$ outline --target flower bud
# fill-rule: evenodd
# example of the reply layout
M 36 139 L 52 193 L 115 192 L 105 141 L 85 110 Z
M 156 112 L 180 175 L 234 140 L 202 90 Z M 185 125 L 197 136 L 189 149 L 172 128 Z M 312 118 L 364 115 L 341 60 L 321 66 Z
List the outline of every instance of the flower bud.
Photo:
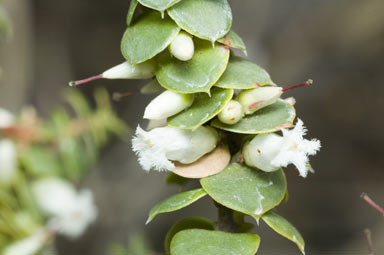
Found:
M 244 114 L 243 108 L 241 104 L 237 101 L 233 100 L 230 100 L 225 106 L 223 110 L 218 114 L 218 117 L 220 121 L 226 124 L 232 125 L 238 123 L 236 122 L 240 121 Z
M 15 175 L 16 174 L 17 166 L 17 154 L 14 142 L 11 140 L 7 139 L 4 139 L 0 140 L 0 184 L 5 183 L 10 183 Z
M 144 117 L 146 119 L 152 119 L 156 120 L 165 119 L 178 113 L 192 105 L 194 97 L 193 94 L 181 94 L 170 91 L 167 90 L 152 100 L 145 110 Z
M 245 115 L 246 114 L 251 114 L 262 108 L 263 108 L 274 103 L 279 99 L 283 92 L 281 87 L 262 87 L 254 89 L 242 91 L 238 96 L 238 99 L 244 108 Z
M 132 65 L 127 62 L 125 62 L 109 69 L 105 71 L 102 75 L 103 78 L 110 79 L 143 79 L 152 78 L 155 74 L 156 68 L 156 64 L 154 60 L 149 60 L 142 63 L 134 65 Z
M 194 44 L 192 38 L 189 34 L 182 32 L 178 34 L 178 35 L 173 41 L 170 45 L 169 48 L 170 51 L 173 56 L 182 61 L 186 61 L 191 60 L 194 54 Z
M 272 133 L 270 134 L 264 134 L 258 135 L 251 140 L 246 143 L 243 148 L 243 154 L 246 165 L 257 168 L 264 171 L 269 172 L 276 171 L 281 167 L 270 164 L 273 160 L 278 154 L 284 138 L 276 134 Z
M 2 108 L 0 108 L 0 129 L 8 128 L 9 127 L 13 125 L 15 120 L 13 114 L 6 110 Z

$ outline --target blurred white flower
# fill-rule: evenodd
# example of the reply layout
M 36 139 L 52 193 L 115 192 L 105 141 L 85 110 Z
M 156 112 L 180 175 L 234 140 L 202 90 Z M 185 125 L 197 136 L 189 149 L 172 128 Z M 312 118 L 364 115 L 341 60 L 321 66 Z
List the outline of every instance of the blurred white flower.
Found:
M 15 242 L 5 248 L 3 255 L 36 255 L 46 243 L 48 236 L 48 234 L 43 230 L 38 230 L 37 232 L 29 237 L 26 238 Z
M 97 209 L 94 203 L 91 191 L 87 190 L 83 190 L 78 193 L 72 184 L 64 180 L 57 178 L 45 178 L 34 183 L 32 189 L 38 205 L 43 212 L 50 217 L 47 227 L 52 231 L 62 234 L 73 239 L 80 237 L 85 231 L 89 224 L 95 220 L 97 216 Z
M 6 110 L 2 108 L 0 108 L 0 129 L 8 128 L 9 127 L 13 125 L 15 121 L 13 114 Z
M 255 167 L 267 172 L 275 171 L 282 167 L 285 167 L 290 164 L 294 164 L 302 177 L 306 177 L 309 171 L 308 162 L 309 164 L 308 156 L 316 154 L 321 148 L 320 141 L 316 139 L 308 140 L 303 138 L 307 131 L 302 121 L 299 119 L 294 129 L 290 130 L 282 129 L 283 137 L 273 133 L 271 134 L 265 134 L 259 135 L 243 146 L 243 153 L 246 164 L 250 166 Z
M 16 173 L 17 167 L 17 156 L 16 147 L 13 141 L 9 139 L 0 139 L 0 184 L 3 183 L 9 183 L 14 177 Z
M 144 117 L 145 119 L 160 120 L 165 119 L 178 113 L 182 111 L 192 105 L 194 98 L 193 94 L 182 94 L 174 92 L 167 90 L 159 95 L 149 103 L 145 110 Z
M 148 171 L 152 169 L 159 171 L 167 170 L 171 170 L 176 167 L 172 161 L 177 161 L 184 164 L 190 164 L 215 148 L 219 139 L 217 132 L 212 128 L 203 126 L 194 131 L 177 129 L 178 128 L 166 127 L 156 128 L 148 132 L 145 131 L 138 126 L 134 137 L 132 141 L 132 145 L 133 149 L 137 154 L 139 158 L 139 162 L 144 170 Z

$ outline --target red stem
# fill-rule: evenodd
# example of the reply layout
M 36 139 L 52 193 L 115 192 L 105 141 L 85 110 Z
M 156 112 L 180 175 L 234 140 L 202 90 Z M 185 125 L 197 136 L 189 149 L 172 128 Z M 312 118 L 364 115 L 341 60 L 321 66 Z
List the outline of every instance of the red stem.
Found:
M 305 82 L 297 85 L 296 85 L 286 88 L 282 89 L 283 92 L 290 91 L 288 90 L 293 90 L 299 88 L 311 85 L 312 83 L 313 85 L 313 80 L 310 79 Z
M 81 80 L 75 81 L 71 81 L 69 84 L 69 86 L 76 86 L 84 84 L 90 82 L 104 78 L 102 74 L 99 75 L 94 76 Z
M 380 213 L 384 216 L 384 209 L 382 208 L 376 203 L 365 193 L 364 192 L 361 196 L 361 198 L 362 198 L 369 204 L 374 208 Z

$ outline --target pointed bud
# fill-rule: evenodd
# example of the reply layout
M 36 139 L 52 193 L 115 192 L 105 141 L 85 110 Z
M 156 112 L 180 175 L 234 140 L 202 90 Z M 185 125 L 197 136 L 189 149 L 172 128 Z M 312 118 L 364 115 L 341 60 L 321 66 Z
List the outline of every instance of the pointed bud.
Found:
M 277 156 L 280 151 L 280 146 L 282 145 L 283 139 L 282 137 L 276 134 L 272 133 L 273 134 L 264 134 L 258 135 L 250 141 L 245 144 L 243 148 L 243 154 L 246 165 L 257 168 L 264 171 L 268 172 L 277 171 L 280 167 L 271 164 L 272 160 Z
M 151 78 L 155 75 L 156 67 L 156 62 L 152 59 L 142 63 L 134 65 L 127 63 L 129 62 L 124 62 L 107 70 L 101 74 L 88 78 L 81 80 L 76 81 L 72 81 L 68 84 L 71 86 L 76 86 L 84 84 L 93 81 L 105 78 L 106 79 L 146 79 Z
M 194 97 L 193 94 L 181 94 L 170 91 L 165 91 L 150 102 L 150 104 L 146 107 L 144 115 L 144 119 L 155 119 L 153 120 L 165 119 L 176 114 L 189 107 L 193 102 Z
M 191 60 L 194 54 L 194 44 L 192 38 L 189 34 L 182 32 L 178 34 L 178 35 L 173 41 L 170 45 L 169 48 L 170 51 L 173 56 L 182 61 L 186 61 Z
M 280 87 L 261 87 L 255 89 L 242 91 L 238 96 L 238 99 L 244 108 L 245 115 L 246 114 L 251 114 L 262 108 L 263 108 L 274 103 L 279 99 L 283 92 L 282 88 Z
M 218 114 L 218 117 L 220 121 L 226 124 L 232 125 L 237 123 L 237 122 L 241 120 L 244 114 L 243 108 L 241 104 L 238 101 L 234 100 L 230 100 L 226 105 L 222 111 Z

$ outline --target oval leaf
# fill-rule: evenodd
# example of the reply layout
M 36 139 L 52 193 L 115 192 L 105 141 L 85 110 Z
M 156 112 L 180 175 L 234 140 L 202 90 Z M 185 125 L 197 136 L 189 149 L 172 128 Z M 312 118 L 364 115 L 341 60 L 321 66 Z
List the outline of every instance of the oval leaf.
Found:
M 224 37 L 219 39 L 218 42 L 219 42 L 232 48 L 240 49 L 241 50 L 246 54 L 246 47 L 243 40 L 242 39 L 232 28 Z
M 257 65 L 245 59 L 236 56 L 232 56 L 230 59 L 226 70 L 219 80 L 215 85 L 215 86 L 223 88 L 244 89 L 248 89 L 255 88 L 266 85 L 274 85 L 273 81 L 271 80 L 270 76 L 264 69 Z
M 131 64 L 138 64 L 152 58 L 165 49 L 170 44 L 180 31 L 180 28 L 168 17 L 161 18 L 161 14 L 152 10 L 151 12 L 147 13 L 142 16 L 131 26 L 126 29 L 121 44 L 121 51 L 126 60 Z
M 190 129 L 194 130 L 213 118 L 224 108 L 228 101 L 232 99 L 234 91 L 230 89 L 213 88 L 211 91 L 211 96 L 201 93 L 195 96 L 195 99 L 191 107 L 188 108 L 184 111 L 168 119 L 168 125 L 175 128 L 186 129 Z
M 148 94 L 161 93 L 165 91 L 165 89 L 160 85 L 156 79 L 154 79 L 145 85 L 140 89 L 140 93 L 143 94 Z
M 211 124 L 213 127 L 228 131 L 235 133 L 250 134 L 258 134 L 275 132 L 280 130 L 283 128 L 288 128 L 293 127 L 293 123 L 296 113 L 294 107 L 285 101 L 280 99 L 275 103 L 260 110 L 251 115 L 247 115 L 241 120 L 237 123 L 233 125 L 228 125 L 221 122 L 217 119 L 213 120 Z
M 237 234 L 215 231 L 196 229 L 191 229 L 178 232 L 171 241 L 171 255 L 243 255 L 254 255 L 258 249 L 260 241 L 259 236 L 251 233 L 243 234 Z
M 201 188 L 189 191 L 180 193 L 170 197 L 158 204 L 150 211 L 148 219 L 146 223 L 147 224 L 151 222 L 158 214 L 176 211 L 188 206 L 203 197 L 207 194 L 202 188 Z
M 269 212 L 263 215 L 262 218 L 266 223 L 268 225 L 279 234 L 285 237 L 295 243 L 299 248 L 302 253 L 305 254 L 305 243 L 303 238 L 297 229 L 289 222 L 286 219 L 279 215 L 271 211 L 269 211 Z
M 184 30 L 202 39 L 209 40 L 213 42 L 227 34 L 231 28 L 232 22 L 232 12 L 227 0 L 184 0 L 179 3 L 168 10 L 170 17 Z
M 138 0 L 142 5 L 152 9 L 162 12 L 172 6 L 181 1 L 179 0 Z
M 137 8 L 138 2 L 137 0 L 131 0 L 130 6 L 128 11 L 127 18 L 127 24 L 129 27 L 133 19 L 136 8 Z
M 170 246 L 172 238 L 179 232 L 184 230 L 191 229 L 197 229 L 214 230 L 214 223 L 207 219 L 199 217 L 189 217 L 191 218 L 187 218 L 183 219 L 175 224 L 169 231 L 166 236 L 165 241 L 165 250 L 167 255 L 171 254 L 170 253 Z
M 178 163 L 174 164 L 177 166 L 171 171 L 178 175 L 187 178 L 195 178 L 195 179 L 207 177 L 218 173 L 222 171 L 229 164 L 231 157 L 228 147 L 229 146 L 221 145 L 209 154 L 205 155 L 195 162 L 189 165 L 185 165 Z
M 180 93 L 185 93 L 208 92 L 210 89 L 217 81 L 224 72 L 228 63 L 229 55 L 229 49 L 217 43 L 214 48 L 209 42 L 197 39 L 194 40 L 195 46 L 195 52 L 193 58 L 189 61 L 181 61 L 171 56 L 169 52 L 166 53 L 159 57 L 159 67 L 156 76 L 160 84 L 164 87 L 172 91 Z
M 252 216 L 257 219 L 263 214 L 278 205 L 283 199 L 287 188 L 285 176 L 282 170 L 269 173 L 264 172 L 257 169 L 252 169 L 240 164 L 232 164 L 218 174 L 200 180 L 201 184 L 207 193 L 217 202 L 229 208 L 243 213 Z

